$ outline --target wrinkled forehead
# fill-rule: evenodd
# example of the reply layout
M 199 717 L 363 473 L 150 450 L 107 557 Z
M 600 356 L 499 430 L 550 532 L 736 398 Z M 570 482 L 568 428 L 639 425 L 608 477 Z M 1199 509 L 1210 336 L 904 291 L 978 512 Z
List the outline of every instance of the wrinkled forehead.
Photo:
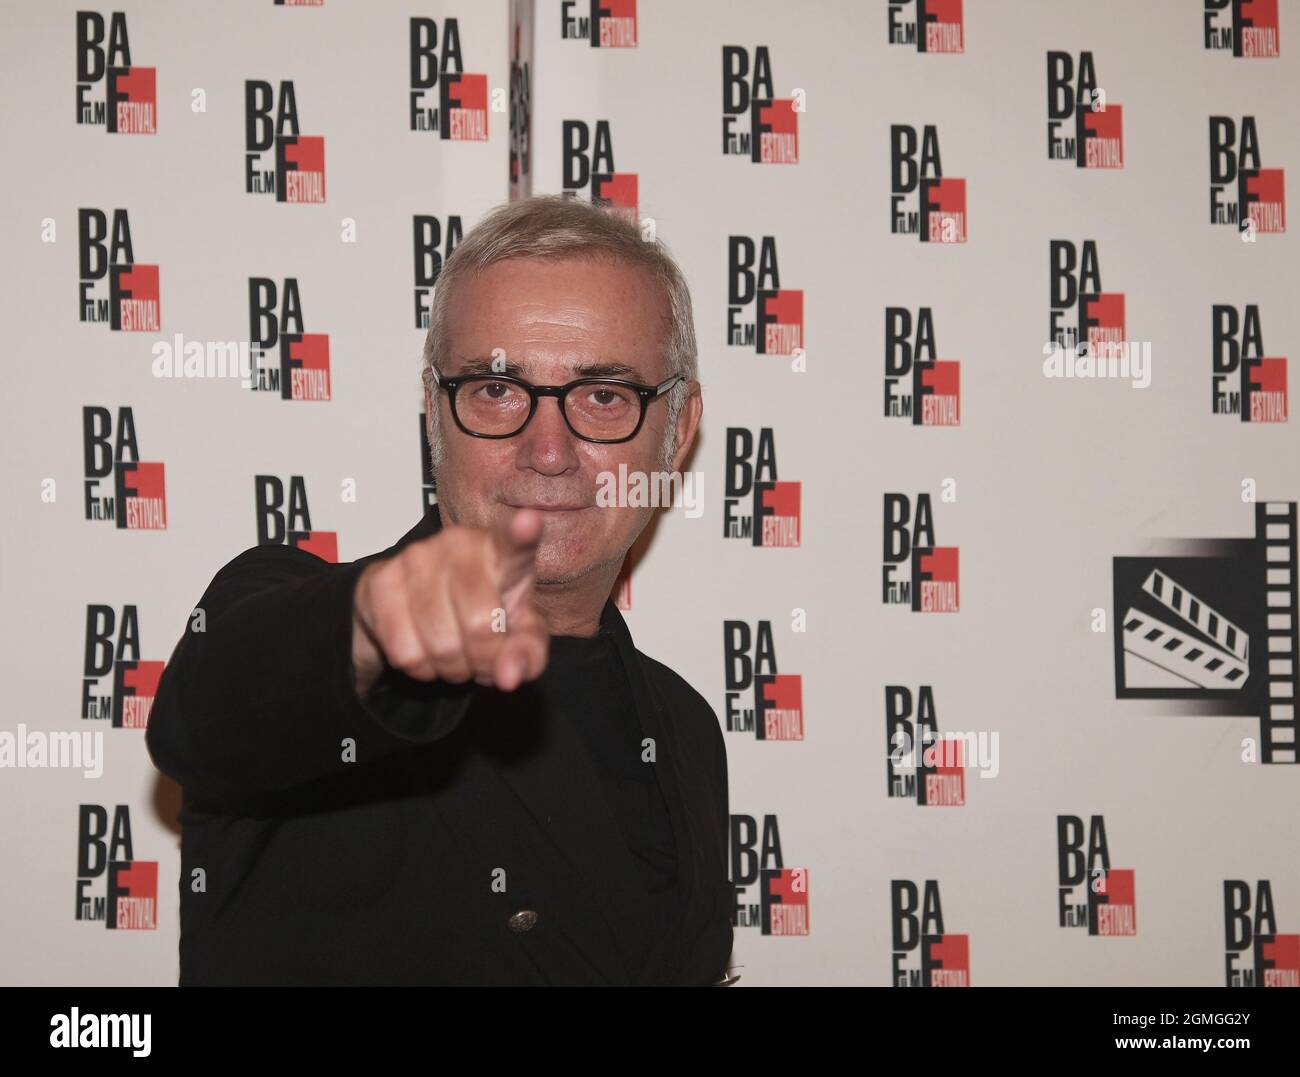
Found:
M 486 373 L 510 374 L 533 381 L 540 377 L 622 377 L 647 383 L 662 381 L 666 364 L 663 352 L 670 323 L 665 294 L 648 269 L 620 260 L 601 258 L 525 258 L 502 261 L 458 280 L 448 308 L 445 374 Z
M 631 380 L 645 384 L 658 384 L 659 374 L 651 371 L 652 363 L 631 363 L 615 360 L 587 360 L 575 357 L 546 359 L 524 356 L 517 360 L 483 356 L 465 358 L 453 357 L 446 376 L 489 375 L 505 375 L 520 378 L 539 385 L 557 378 L 560 382 L 586 378 L 605 378 Z

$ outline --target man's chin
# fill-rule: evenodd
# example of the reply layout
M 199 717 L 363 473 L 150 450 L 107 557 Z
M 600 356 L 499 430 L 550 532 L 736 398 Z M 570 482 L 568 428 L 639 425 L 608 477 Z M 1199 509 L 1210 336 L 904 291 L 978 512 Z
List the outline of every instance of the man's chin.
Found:
M 591 536 L 583 534 L 548 540 L 544 537 L 539 545 L 536 560 L 536 583 L 541 586 L 560 587 L 578 582 L 615 564 L 621 565 L 624 554 L 613 552 L 609 546 L 590 541 Z
M 574 551 L 558 548 L 559 544 L 543 543 L 539 546 L 536 561 L 536 583 L 541 586 L 558 586 L 574 582 L 591 572 L 596 566 L 590 557 L 576 556 Z

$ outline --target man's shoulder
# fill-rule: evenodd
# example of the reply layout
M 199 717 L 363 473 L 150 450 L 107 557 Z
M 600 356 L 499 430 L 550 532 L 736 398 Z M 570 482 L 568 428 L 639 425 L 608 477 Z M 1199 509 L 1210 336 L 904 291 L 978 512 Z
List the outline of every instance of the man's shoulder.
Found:
M 295 563 L 315 567 L 320 563 L 331 564 L 328 560 L 313 551 L 287 543 L 266 543 L 248 547 L 229 560 L 222 569 L 266 564 L 274 565 Z
M 655 679 L 657 686 L 678 696 L 687 698 L 694 706 L 711 710 L 707 701 L 689 682 L 668 665 L 648 654 L 637 647 L 636 652 L 650 675 Z
M 318 578 L 328 574 L 331 579 L 355 576 L 377 553 L 351 562 L 333 562 L 313 551 L 287 544 L 262 544 L 245 549 L 225 563 L 214 575 L 209 586 L 227 591 L 233 588 L 238 592 Z
M 649 676 L 671 705 L 674 713 L 688 715 L 684 724 L 689 731 L 712 739 L 721 735 L 716 713 L 705 697 L 674 669 L 637 648 L 636 652 Z
M 399 539 L 387 547 L 377 550 L 348 562 L 333 562 L 308 549 L 287 543 L 259 544 L 245 549 L 230 560 L 220 569 L 219 574 L 239 573 L 264 569 L 274 572 L 301 573 L 310 574 L 331 569 L 359 569 L 374 561 L 394 554 L 410 543 L 429 536 L 442 528 L 435 507 Z

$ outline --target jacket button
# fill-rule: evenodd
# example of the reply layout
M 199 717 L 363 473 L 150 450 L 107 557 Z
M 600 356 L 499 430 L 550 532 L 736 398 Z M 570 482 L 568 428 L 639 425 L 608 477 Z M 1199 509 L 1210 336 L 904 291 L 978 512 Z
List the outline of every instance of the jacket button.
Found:
M 534 910 L 524 909 L 516 912 L 508 919 L 508 926 L 512 932 L 519 934 L 529 931 L 537 923 L 538 915 Z

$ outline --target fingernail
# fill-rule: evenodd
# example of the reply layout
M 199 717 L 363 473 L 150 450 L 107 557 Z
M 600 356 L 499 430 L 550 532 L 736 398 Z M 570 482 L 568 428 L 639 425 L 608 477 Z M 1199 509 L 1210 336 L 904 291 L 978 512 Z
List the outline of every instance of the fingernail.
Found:
M 503 681 L 503 686 L 508 690 L 512 689 L 519 683 L 522 678 L 522 671 L 519 660 L 515 658 L 511 658 L 506 661 L 504 670 Z

